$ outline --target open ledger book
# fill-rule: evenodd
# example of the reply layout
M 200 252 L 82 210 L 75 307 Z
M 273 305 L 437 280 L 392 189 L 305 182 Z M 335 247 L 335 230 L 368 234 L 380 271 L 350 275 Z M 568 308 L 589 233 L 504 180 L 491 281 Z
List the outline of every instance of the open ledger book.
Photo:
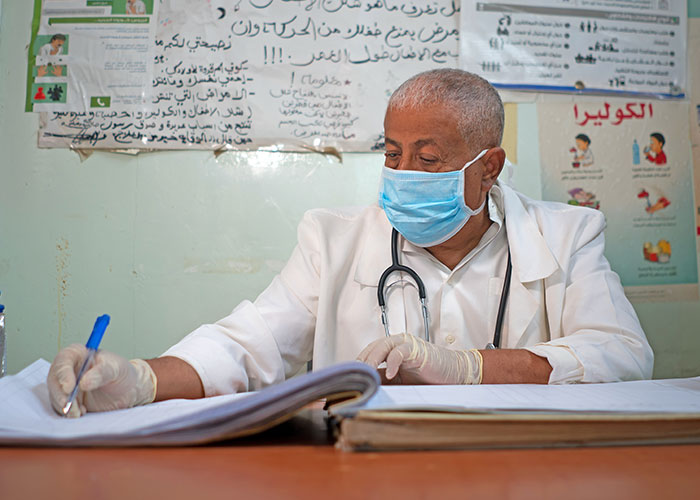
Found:
M 380 382 L 376 371 L 359 362 L 343 363 L 326 369 L 296 377 L 261 391 L 192 400 L 170 400 L 132 408 L 107 412 L 89 413 L 79 418 L 70 419 L 59 416 L 51 408 L 46 381 L 50 364 L 44 360 L 38 360 L 17 374 L 0 379 L 0 445 L 71 446 L 150 446 L 199 444 L 248 435 L 264 430 L 290 418 L 308 404 L 323 398 L 364 401 L 375 393 Z
M 469 386 L 380 386 L 376 371 L 358 362 L 345 363 L 294 378 L 258 392 L 191 400 L 172 400 L 124 410 L 88 414 L 78 419 L 65 419 L 55 414 L 50 406 L 45 380 L 50 363 L 40 359 L 18 374 L 0 379 L 0 444 L 51 446 L 118 446 L 199 444 L 253 434 L 288 419 L 306 405 L 321 398 L 346 401 L 331 407 L 330 413 L 338 423 L 338 446 L 344 449 L 451 449 L 456 448 L 700 442 L 700 378 L 557 386 L 517 385 Z

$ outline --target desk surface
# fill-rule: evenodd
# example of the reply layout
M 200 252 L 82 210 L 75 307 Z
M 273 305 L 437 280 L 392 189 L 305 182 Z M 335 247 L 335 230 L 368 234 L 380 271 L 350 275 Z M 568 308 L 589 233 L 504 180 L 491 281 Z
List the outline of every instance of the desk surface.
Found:
M 0 448 L 0 499 L 110 499 L 129 500 L 139 498 L 205 500 L 221 498 L 259 499 L 276 498 L 380 498 L 384 500 L 401 500 L 411 498 L 480 498 L 587 499 L 624 498 L 664 500 L 679 498 L 698 498 L 700 490 L 700 445 L 672 446 L 416 452 L 354 453 L 339 452 L 332 446 L 320 411 L 314 409 L 261 435 L 203 447 L 106 449 Z

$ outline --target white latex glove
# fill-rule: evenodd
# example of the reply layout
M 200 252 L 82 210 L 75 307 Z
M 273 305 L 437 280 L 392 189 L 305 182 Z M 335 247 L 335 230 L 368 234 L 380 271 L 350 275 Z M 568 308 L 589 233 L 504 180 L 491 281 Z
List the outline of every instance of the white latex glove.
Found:
M 152 402 L 155 398 L 157 380 L 153 371 L 147 363 L 140 359 L 128 360 L 110 352 L 100 350 L 94 356 L 91 367 L 87 370 L 80 381 L 78 394 L 68 414 L 69 417 L 79 417 L 88 412 L 106 411 L 127 408 Z M 61 350 L 55 358 L 50 368 L 47 381 L 51 403 L 55 411 L 61 415 L 70 393 L 74 387 L 77 374 L 87 355 L 87 349 L 84 345 L 74 344 Z
M 382 362 L 386 361 L 386 369 L 384 374 L 385 382 L 403 384 L 481 384 L 483 361 L 482 356 L 476 349 L 466 350 L 452 350 L 426 342 L 422 339 L 409 334 L 399 334 L 379 339 L 367 345 L 359 355 L 357 359 L 377 369 Z

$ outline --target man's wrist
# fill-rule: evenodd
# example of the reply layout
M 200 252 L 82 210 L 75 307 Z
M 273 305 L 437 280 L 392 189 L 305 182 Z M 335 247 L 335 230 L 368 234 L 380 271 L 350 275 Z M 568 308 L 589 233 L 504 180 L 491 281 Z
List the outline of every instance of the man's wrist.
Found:
M 471 349 L 469 350 L 462 351 L 463 358 L 465 362 L 465 372 L 462 384 L 467 385 L 480 385 L 483 377 L 483 359 L 481 353 L 476 349 Z
M 133 359 L 129 361 L 135 369 L 137 374 L 137 392 L 133 406 L 137 406 L 152 403 L 155 399 L 157 388 L 157 378 L 154 371 L 148 363 L 142 359 Z

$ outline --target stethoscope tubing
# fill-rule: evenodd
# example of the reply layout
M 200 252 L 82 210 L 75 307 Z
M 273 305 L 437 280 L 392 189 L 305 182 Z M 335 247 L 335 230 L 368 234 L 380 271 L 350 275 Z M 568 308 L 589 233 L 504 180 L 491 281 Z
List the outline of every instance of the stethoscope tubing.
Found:
M 388 321 L 386 313 L 386 302 L 384 293 L 388 277 L 395 272 L 404 272 L 410 276 L 416 284 L 421 304 L 424 323 L 425 337 L 426 341 L 430 342 L 425 286 L 419 275 L 410 267 L 399 264 L 398 247 L 398 231 L 392 227 L 391 249 L 392 259 L 392 263 L 381 275 L 378 283 L 377 296 L 381 312 L 382 323 L 384 327 L 386 336 L 390 335 L 388 327 Z M 485 349 L 495 349 L 500 347 L 502 330 L 505 317 L 505 312 L 510 289 L 512 273 L 512 261 L 509 245 L 506 271 L 495 324 L 493 342 L 487 344 Z

